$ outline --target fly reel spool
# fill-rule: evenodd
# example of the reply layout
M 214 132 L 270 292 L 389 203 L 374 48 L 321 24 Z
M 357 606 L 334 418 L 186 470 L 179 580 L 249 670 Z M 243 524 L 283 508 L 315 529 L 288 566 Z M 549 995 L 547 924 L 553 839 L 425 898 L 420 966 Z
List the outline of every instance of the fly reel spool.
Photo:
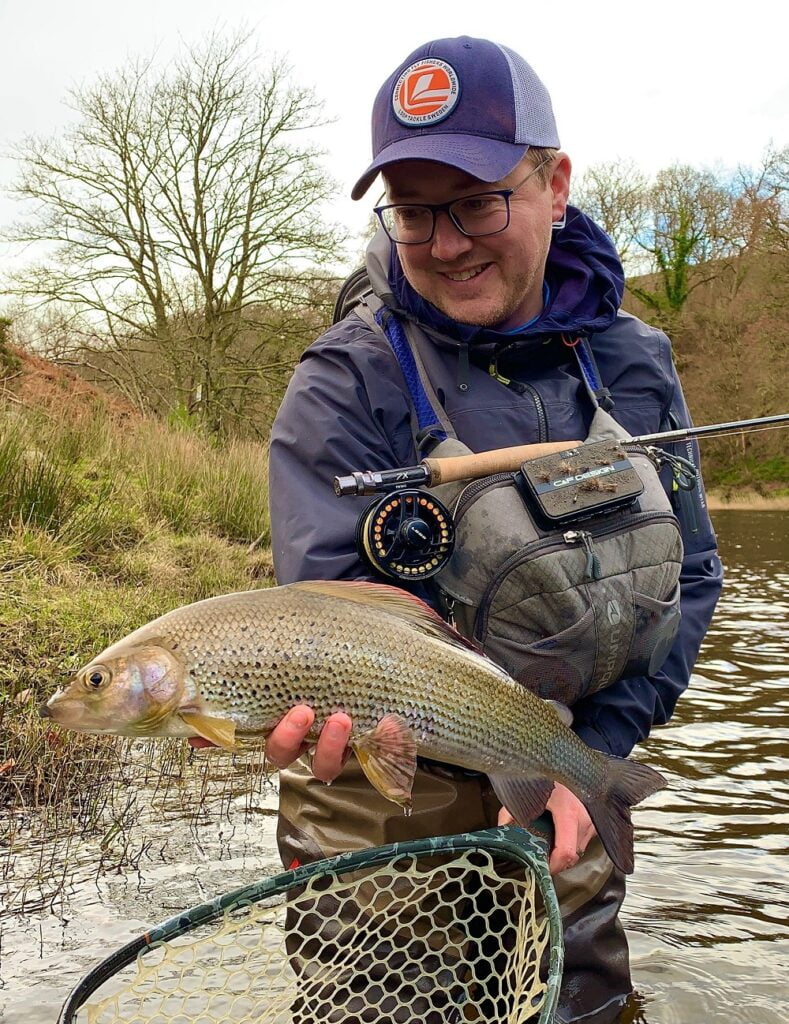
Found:
M 451 555 L 454 547 L 455 531 L 450 512 L 436 497 L 426 491 L 414 489 L 402 489 L 385 495 L 368 506 L 358 521 L 356 535 L 357 547 L 360 553 L 374 569 L 391 578 L 410 581 L 432 577 L 441 570 Z

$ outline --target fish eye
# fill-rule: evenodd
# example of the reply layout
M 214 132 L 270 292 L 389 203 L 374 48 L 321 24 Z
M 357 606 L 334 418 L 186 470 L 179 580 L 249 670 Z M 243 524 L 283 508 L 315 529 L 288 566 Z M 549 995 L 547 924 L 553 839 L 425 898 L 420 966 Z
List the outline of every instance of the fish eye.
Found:
M 96 690 L 100 688 L 110 681 L 111 675 L 107 669 L 101 668 L 96 668 L 83 677 L 83 681 L 87 688 L 92 690 Z

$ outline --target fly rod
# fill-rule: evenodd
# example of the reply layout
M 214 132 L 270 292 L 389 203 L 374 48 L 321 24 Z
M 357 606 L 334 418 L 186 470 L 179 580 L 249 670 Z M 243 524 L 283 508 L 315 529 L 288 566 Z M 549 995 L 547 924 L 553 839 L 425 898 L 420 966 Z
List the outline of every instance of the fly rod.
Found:
M 475 479 L 501 472 L 516 472 L 524 462 L 582 446 L 583 442 L 575 439 L 510 447 L 474 454 L 444 458 L 426 458 L 415 466 L 383 471 L 354 471 L 348 475 L 334 477 L 334 489 L 337 495 L 368 495 L 408 487 L 432 486 L 459 480 Z M 692 439 L 752 432 L 789 426 L 789 413 L 766 417 L 679 429 L 624 439 L 623 444 L 649 446 Z

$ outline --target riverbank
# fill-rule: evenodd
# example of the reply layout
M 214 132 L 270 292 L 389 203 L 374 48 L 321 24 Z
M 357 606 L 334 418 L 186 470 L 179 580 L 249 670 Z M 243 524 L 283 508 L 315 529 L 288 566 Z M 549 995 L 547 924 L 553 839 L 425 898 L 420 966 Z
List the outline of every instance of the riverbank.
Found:
M 712 512 L 728 510 L 737 511 L 789 511 L 789 494 L 775 495 L 765 495 L 752 491 L 720 492 L 713 490 L 706 493 L 708 508 Z

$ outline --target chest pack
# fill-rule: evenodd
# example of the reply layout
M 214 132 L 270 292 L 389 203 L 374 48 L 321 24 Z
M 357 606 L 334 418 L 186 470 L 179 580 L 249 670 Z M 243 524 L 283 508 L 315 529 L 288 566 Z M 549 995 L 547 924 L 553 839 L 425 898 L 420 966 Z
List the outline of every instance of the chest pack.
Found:
M 548 457 L 524 463 L 519 471 L 437 485 L 430 490 L 448 508 L 454 521 L 455 545 L 452 554 L 431 581 L 447 619 L 521 683 L 540 696 L 570 705 L 624 677 L 655 673 L 670 652 L 679 624 L 679 576 L 683 554 L 679 526 L 654 464 L 641 448 L 627 445 L 630 436 L 600 403 L 612 404 L 599 379 L 590 345 L 583 339 L 573 348 L 594 414 L 585 442 Z M 369 325 L 385 334 L 401 367 L 411 398 L 413 432 L 418 452 L 426 432 L 437 441 L 429 452 L 431 459 L 471 454 L 470 449 L 459 441 L 425 371 L 419 348 L 432 342 L 416 325 L 401 322 L 370 297 L 355 309 Z

